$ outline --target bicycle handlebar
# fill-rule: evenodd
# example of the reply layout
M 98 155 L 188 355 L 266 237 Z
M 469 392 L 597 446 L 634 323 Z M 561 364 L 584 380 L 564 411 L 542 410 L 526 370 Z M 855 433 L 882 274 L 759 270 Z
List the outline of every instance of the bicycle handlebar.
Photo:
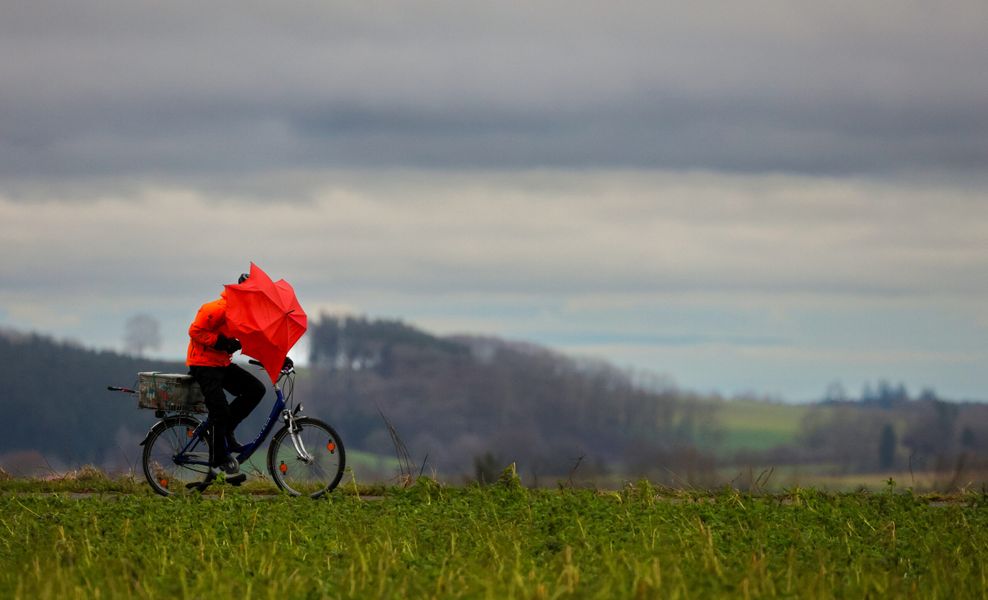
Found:
M 251 365 L 257 366 L 263 368 L 265 366 L 261 362 L 255 359 L 249 359 L 248 362 Z M 294 371 L 294 365 L 288 369 L 282 368 L 281 371 L 282 375 L 290 373 Z

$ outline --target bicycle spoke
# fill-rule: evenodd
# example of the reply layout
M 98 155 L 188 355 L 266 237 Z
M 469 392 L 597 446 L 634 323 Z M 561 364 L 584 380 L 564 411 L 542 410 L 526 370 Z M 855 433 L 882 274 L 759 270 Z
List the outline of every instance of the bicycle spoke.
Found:
M 298 495 L 303 494 L 317 496 L 330 490 L 338 483 L 345 464 L 345 457 L 342 445 L 337 435 L 329 426 L 317 420 L 309 418 L 303 418 L 296 421 L 297 431 L 294 437 L 285 429 L 281 430 L 272 441 L 269 453 L 269 467 L 278 485 L 290 493 Z M 307 460 L 303 454 L 309 456 L 312 460 Z
M 182 456 L 186 460 L 208 460 L 208 444 L 200 438 L 195 439 L 195 433 L 198 423 L 190 418 L 181 418 L 166 421 L 165 427 L 155 433 L 148 439 L 143 458 L 145 474 L 153 490 L 161 495 L 170 495 L 186 492 L 186 484 L 202 480 L 209 468 L 204 464 L 190 464 L 179 462 L 175 459 L 190 442 L 194 441 Z

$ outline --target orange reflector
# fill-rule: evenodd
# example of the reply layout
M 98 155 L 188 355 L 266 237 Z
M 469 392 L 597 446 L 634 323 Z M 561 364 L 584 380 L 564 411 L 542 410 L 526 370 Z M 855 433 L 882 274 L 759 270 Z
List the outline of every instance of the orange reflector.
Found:
M 187 436 L 188 438 L 192 438 L 194 433 L 194 429 L 192 428 L 187 428 Z
M 333 453 L 336 449 L 336 445 L 332 440 L 328 442 L 326 446 L 329 451 L 329 452 Z
M 283 460 L 279 466 L 279 471 L 283 474 L 287 473 L 288 467 L 287 465 Z
M 162 486 L 162 487 L 167 488 L 168 486 L 168 480 L 166 479 L 162 479 L 161 478 L 160 483 Z

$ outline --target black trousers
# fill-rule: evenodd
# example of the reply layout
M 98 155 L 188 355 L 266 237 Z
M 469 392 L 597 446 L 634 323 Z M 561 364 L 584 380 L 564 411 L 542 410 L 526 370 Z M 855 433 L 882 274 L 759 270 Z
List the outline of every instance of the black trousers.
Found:
M 207 432 L 210 444 L 210 465 L 215 466 L 223 464 L 227 457 L 226 438 L 259 404 L 265 392 L 265 386 L 251 374 L 236 364 L 224 367 L 191 366 L 189 373 L 199 384 L 203 392 L 211 426 Z M 228 405 L 224 391 L 228 391 L 236 397 Z

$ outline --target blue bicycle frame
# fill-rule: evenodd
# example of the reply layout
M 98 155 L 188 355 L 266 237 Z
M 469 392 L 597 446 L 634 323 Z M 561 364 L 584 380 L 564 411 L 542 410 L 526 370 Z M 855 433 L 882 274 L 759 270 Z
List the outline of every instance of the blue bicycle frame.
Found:
M 286 407 L 286 402 L 282 390 L 275 385 L 276 399 L 270 413 L 259 434 L 252 440 L 243 446 L 236 458 L 239 463 L 246 461 L 267 439 Z M 205 432 L 209 424 L 208 416 L 195 430 L 187 443 L 174 457 L 176 464 L 187 465 L 201 465 L 208 466 L 208 460 L 203 460 L 187 455 L 199 439 L 205 439 Z

